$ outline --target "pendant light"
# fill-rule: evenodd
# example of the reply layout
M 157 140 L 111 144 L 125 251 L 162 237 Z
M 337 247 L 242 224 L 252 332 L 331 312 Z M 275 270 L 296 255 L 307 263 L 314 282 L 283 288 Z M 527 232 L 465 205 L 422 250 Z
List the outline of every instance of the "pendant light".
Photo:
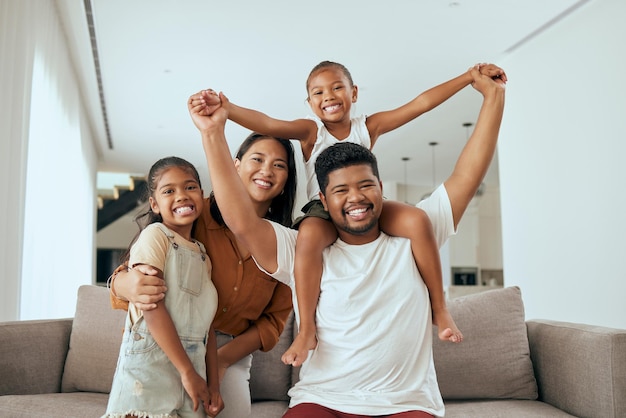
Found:
M 432 152 L 432 184 L 433 192 L 436 185 L 436 171 L 435 152 L 435 148 L 438 144 L 438 142 L 433 141 L 428 143 L 431 148 Z
M 470 133 L 470 129 L 474 124 L 471 122 L 466 122 L 461 125 L 465 128 L 466 128 L 466 144 L 468 140 L 469 142 Z M 475 193 L 475 197 L 479 197 L 483 195 L 485 187 L 485 183 L 481 182 Z
M 402 157 L 401 160 L 403 161 L 404 165 L 404 202 L 408 204 L 408 197 L 407 199 L 408 194 L 407 191 L 408 187 L 407 182 L 407 162 L 411 159 L 408 157 Z
M 435 152 L 435 148 L 438 144 L 438 142 L 434 141 L 432 141 L 427 144 L 431 147 L 431 162 L 432 176 L 432 180 L 431 191 L 423 195 L 420 200 L 423 200 L 427 198 L 434 192 L 436 185 L 436 167 Z

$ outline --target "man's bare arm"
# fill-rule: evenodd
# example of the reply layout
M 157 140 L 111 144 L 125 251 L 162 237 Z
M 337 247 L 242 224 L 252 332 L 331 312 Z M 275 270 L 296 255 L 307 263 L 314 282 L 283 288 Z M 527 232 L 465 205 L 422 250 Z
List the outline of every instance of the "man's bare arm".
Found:
M 470 71 L 475 80 L 471 85 L 483 95 L 483 102 L 474 131 L 463 149 L 451 176 L 444 182 L 451 204 L 455 229 L 481 183 L 489 167 L 494 155 L 502 119 L 505 99 L 505 80 L 500 78 L 493 79 L 489 76 L 481 75 L 478 70 L 474 69 Z

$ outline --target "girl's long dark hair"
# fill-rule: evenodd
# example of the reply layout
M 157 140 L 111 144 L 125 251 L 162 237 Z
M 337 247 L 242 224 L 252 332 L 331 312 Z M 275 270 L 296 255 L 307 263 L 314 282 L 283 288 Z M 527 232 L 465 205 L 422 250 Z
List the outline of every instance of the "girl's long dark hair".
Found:
M 162 174 L 167 170 L 171 168 L 176 167 L 187 172 L 194 177 L 201 189 L 202 186 L 199 175 L 194 165 L 183 159 L 175 156 L 169 156 L 161 159 L 154 163 L 150 169 L 147 179 L 144 195 L 144 200 L 148 202 L 146 207 L 133 219 L 138 226 L 139 230 L 124 253 L 122 254 L 121 259 L 122 264 L 129 262 L 131 248 L 138 238 L 141 233 L 148 225 L 158 222 L 162 222 L 162 216 L 153 212 L 149 202 L 149 198 L 154 196 L 157 184 Z M 194 220 L 192 231 L 192 237 L 193 235 L 196 223 Z
M 283 193 L 273 199 L 269 209 L 267 213 L 264 217 L 269 220 L 277 222 L 284 226 L 291 227 L 292 223 L 292 215 L 295 201 L 297 181 L 295 157 L 292 143 L 288 139 L 277 138 L 257 133 L 252 133 L 243 141 L 235 156 L 237 159 L 241 160 L 251 147 L 255 141 L 263 139 L 270 139 L 278 141 L 284 148 L 287 154 L 288 176 Z M 209 199 L 211 216 L 223 227 L 225 223 L 213 194 L 211 193 Z

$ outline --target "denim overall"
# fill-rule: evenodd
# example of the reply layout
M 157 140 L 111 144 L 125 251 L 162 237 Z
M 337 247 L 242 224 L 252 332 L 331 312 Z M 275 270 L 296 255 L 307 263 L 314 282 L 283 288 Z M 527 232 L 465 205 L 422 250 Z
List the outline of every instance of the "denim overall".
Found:
M 143 317 L 133 324 L 129 314 L 127 316 L 122 344 L 105 417 L 124 417 L 128 414 L 144 417 L 205 417 L 202 405 L 193 413 L 193 403 L 183 388 L 180 375 L 176 369 L 151 335 Z M 183 346 L 199 375 L 206 379 L 206 364 L 205 360 L 207 333 L 217 309 L 217 292 L 210 278 L 210 272 L 205 261 L 207 257 L 203 244 L 196 242 L 199 250 L 193 251 L 175 241 L 183 239 L 159 223 L 160 228 L 169 239 L 170 245 L 166 257 L 164 276 L 168 290 L 165 299 L 165 305 L 174 323 Z

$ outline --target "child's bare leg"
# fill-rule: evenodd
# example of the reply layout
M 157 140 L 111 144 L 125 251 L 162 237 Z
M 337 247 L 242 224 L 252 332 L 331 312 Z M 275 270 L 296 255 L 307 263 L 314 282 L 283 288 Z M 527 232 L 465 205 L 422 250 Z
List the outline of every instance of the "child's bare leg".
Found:
M 440 256 L 434 237 L 432 226 L 426 214 L 421 209 L 395 201 L 385 201 L 380 219 L 380 225 L 382 230 L 389 235 L 409 238 L 411 242 L 411 248 L 419 271 L 429 292 L 433 318 L 433 322 L 438 328 L 439 339 L 454 342 L 461 342 L 463 337 L 447 308 L 443 287 L 442 278 Z
M 315 217 L 307 217 L 300 223 L 295 252 L 294 270 L 296 295 L 300 322 L 298 334 L 291 345 L 281 358 L 284 363 L 299 366 L 306 360 L 309 350 L 315 348 L 317 343 L 316 336 L 315 313 L 319 296 L 323 262 L 322 257 L 323 250 L 334 242 L 337 237 L 336 229 L 330 221 Z

